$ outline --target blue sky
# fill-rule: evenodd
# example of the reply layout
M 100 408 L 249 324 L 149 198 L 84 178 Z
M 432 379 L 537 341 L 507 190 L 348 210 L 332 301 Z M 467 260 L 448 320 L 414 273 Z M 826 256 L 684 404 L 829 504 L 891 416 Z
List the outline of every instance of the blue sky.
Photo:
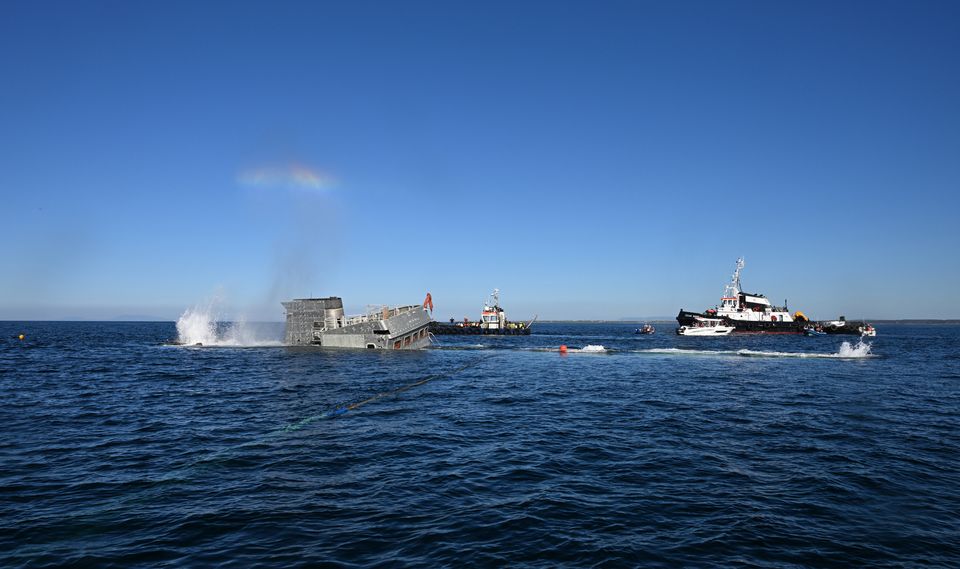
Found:
M 418 302 L 430 290 L 440 318 L 475 316 L 488 292 L 499 286 L 509 316 L 575 319 L 670 315 L 715 304 L 738 256 L 745 256 L 744 286 L 817 317 L 960 317 L 960 229 L 956 220 L 960 206 L 960 5 L 953 2 L 339 2 L 6 2 L 0 10 L 0 217 L 6 244 L 0 248 L 0 319 L 111 318 L 125 314 L 175 318 L 189 306 L 218 296 L 231 313 L 279 320 L 279 299 L 338 294 L 353 311 L 369 304 Z

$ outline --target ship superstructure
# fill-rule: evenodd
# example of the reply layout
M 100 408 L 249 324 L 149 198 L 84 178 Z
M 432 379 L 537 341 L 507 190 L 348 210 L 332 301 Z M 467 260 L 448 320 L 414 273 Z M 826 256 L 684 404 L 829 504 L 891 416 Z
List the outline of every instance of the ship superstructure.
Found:
M 707 310 L 708 315 L 712 313 L 715 317 L 726 318 L 733 321 L 750 322 L 790 323 L 795 321 L 795 317 L 790 314 L 786 306 L 780 307 L 773 306 L 769 300 L 762 294 L 742 292 L 740 274 L 745 265 L 743 258 L 737 258 L 736 267 L 729 283 L 725 285 L 724 293 L 719 304 L 716 309 Z M 805 316 L 798 312 L 796 317 L 806 321 Z
M 486 330 L 501 330 L 506 328 L 507 322 L 505 311 L 500 307 L 499 296 L 499 289 L 495 288 L 488 299 L 484 304 L 481 314 L 481 318 L 480 327 Z
M 365 315 L 345 316 L 341 298 L 337 297 L 296 299 L 282 303 L 286 311 L 285 343 L 294 346 L 317 346 L 337 348 L 382 349 L 418 349 L 428 345 L 430 316 L 424 305 L 413 305 L 396 307 L 378 306 L 369 306 Z

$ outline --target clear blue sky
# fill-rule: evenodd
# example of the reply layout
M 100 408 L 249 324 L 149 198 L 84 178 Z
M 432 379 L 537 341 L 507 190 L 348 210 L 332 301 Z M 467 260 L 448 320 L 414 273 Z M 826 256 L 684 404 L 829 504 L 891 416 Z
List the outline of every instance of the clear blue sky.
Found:
M 817 317 L 960 317 L 960 35 L 958 2 L 45 2 L 7 1 L 0 8 L 0 305 L 0 319 L 110 318 L 127 314 L 176 318 L 185 308 L 219 294 L 234 312 L 279 320 L 281 298 L 338 294 L 354 311 L 369 303 L 413 303 L 432 291 L 438 318 L 476 316 L 487 293 L 499 286 L 509 317 L 604 318 L 665 315 L 715 304 L 738 256 L 745 256 L 744 286 Z

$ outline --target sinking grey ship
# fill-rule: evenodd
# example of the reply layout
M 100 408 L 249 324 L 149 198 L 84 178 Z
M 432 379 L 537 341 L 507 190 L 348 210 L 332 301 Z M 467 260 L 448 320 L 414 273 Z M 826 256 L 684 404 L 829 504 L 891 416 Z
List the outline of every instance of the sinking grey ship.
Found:
M 430 341 L 428 328 L 431 318 L 425 306 L 413 305 L 396 307 L 378 306 L 368 307 L 366 314 L 351 316 L 344 315 L 342 299 L 338 297 L 295 299 L 282 303 L 286 311 L 285 344 L 293 346 L 317 346 L 335 348 L 378 349 L 392 350 L 424 348 Z

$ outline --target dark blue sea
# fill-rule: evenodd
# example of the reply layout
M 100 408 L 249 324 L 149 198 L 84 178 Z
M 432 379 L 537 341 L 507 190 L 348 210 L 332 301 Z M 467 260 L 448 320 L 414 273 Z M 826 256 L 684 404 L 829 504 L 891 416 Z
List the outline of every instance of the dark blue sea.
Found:
M 636 336 L 633 324 L 536 324 L 532 337 L 440 337 L 435 349 L 412 352 L 334 351 L 283 348 L 252 340 L 243 347 L 179 347 L 173 323 L 1 323 L 0 333 L 0 567 L 255 567 L 461 567 L 679 567 L 843 567 L 960 566 L 960 326 L 879 324 L 877 338 L 771 336 L 677 337 L 668 323 L 652 336 Z M 576 351 L 587 346 L 603 346 L 604 352 Z

